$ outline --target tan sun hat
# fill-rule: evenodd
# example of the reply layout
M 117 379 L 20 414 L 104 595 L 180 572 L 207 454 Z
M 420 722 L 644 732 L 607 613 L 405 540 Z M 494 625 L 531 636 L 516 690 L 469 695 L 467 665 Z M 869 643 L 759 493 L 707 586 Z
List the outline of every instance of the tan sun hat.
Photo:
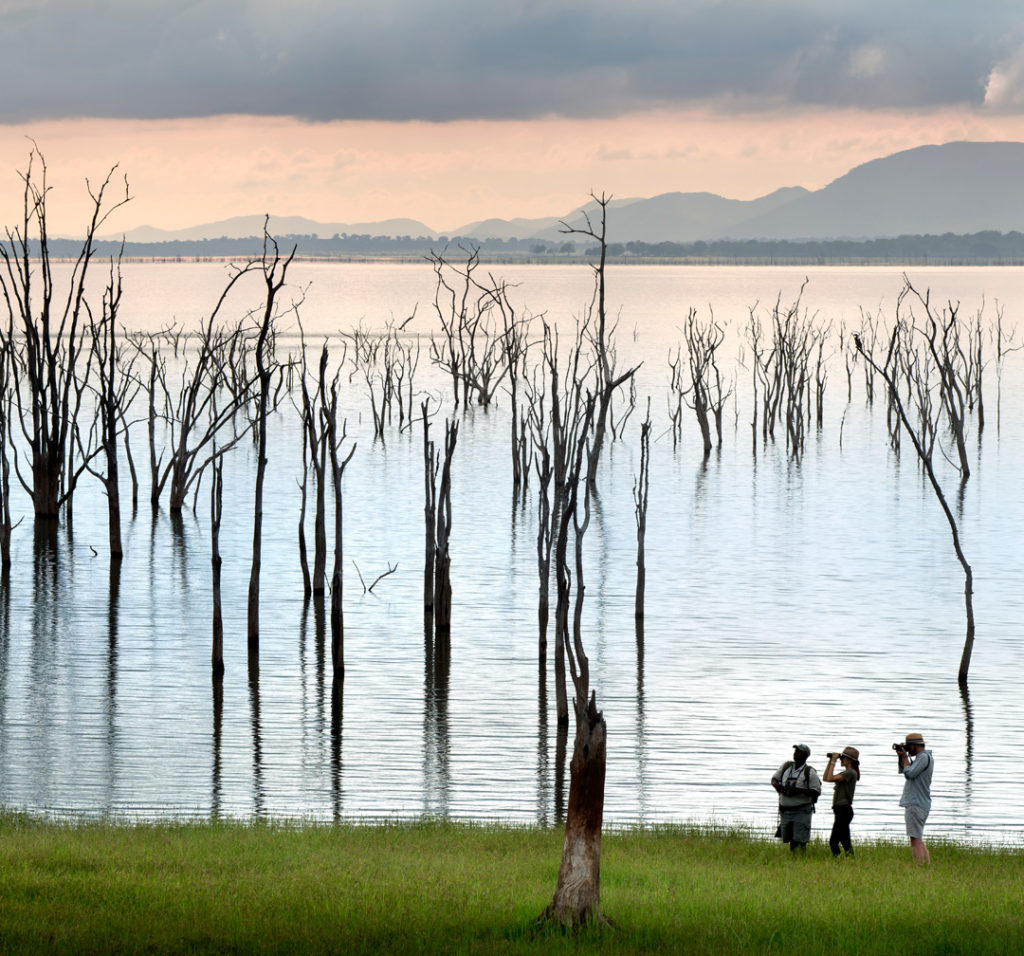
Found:
M 905 738 L 905 745 L 918 744 L 924 744 L 924 737 L 919 733 L 908 733 Z
M 850 746 L 846 746 L 840 755 L 846 757 L 855 763 L 859 763 L 859 751 L 857 748 Z

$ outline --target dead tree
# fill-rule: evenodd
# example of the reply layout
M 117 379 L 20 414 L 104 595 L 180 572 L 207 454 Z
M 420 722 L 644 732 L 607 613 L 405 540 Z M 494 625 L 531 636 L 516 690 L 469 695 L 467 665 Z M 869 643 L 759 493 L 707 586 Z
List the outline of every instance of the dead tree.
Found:
M 294 246 L 286 258 L 281 258 L 277 242 L 268 234 L 268 216 L 264 223 L 263 250 L 261 266 L 266 292 L 254 350 L 258 391 L 256 398 L 256 415 L 255 430 L 257 450 L 257 471 L 255 484 L 252 557 L 248 596 L 247 621 L 247 642 L 250 656 L 259 654 L 259 608 L 264 484 L 267 461 L 267 421 L 272 377 L 275 369 L 276 361 L 273 355 L 274 325 L 277 315 L 277 297 L 285 283 L 288 268 L 298 248 Z
M 723 394 L 721 375 L 717 362 L 716 352 L 724 340 L 724 330 L 712 317 L 708 320 L 700 320 L 695 309 L 690 308 L 684 328 L 684 333 L 687 345 L 690 387 L 685 391 L 690 397 L 687 403 L 694 412 L 702 437 L 704 458 L 708 458 L 713 447 L 709 412 L 714 416 L 718 445 L 722 443 L 722 409 L 731 389 Z
M 949 431 L 956 448 L 962 485 L 970 477 L 970 466 L 966 443 L 966 432 L 968 396 L 972 389 L 970 363 L 960 343 L 959 304 L 951 302 L 939 313 L 932 308 L 928 290 L 923 295 L 904 277 L 905 291 L 914 297 L 924 310 L 925 322 L 924 334 L 928 350 L 939 377 L 939 392 Z
M 322 377 L 320 385 L 320 410 L 322 426 L 326 433 L 331 465 L 331 477 L 334 496 L 334 560 L 331 578 L 331 606 L 330 617 L 332 637 L 332 663 L 335 683 L 343 682 L 344 676 L 343 566 L 343 506 L 342 483 L 343 474 L 356 449 L 354 443 L 343 458 L 341 452 L 347 439 L 346 420 L 342 420 L 339 427 L 338 372 L 328 386 Z
M 212 678 L 215 683 L 221 683 L 225 671 L 223 655 L 223 624 L 221 594 L 221 582 L 222 560 L 219 548 L 219 537 L 223 506 L 223 460 L 219 457 L 215 457 L 211 467 L 212 473 L 210 508 L 211 508 L 211 554 L 212 576 L 212 637 L 211 660 Z
M 108 527 L 109 549 L 112 562 L 119 562 L 123 556 L 121 529 L 118 454 L 118 441 L 123 430 L 127 429 L 125 414 L 138 390 L 131 371 L 135 356 L 124 361 L 117 339 L 117 325 L 122 291 L 121 258 L 120 252 L 116 262 L 111 261 L 109 279 L 103 298 L 102 314 L 97 321 L 90 311 L 89 329 L 98 384 L 96 400 L 96 408 L 100 431 L 99 445 L 106 463 L 105 473 L 87 465 L 89 471 L 103 483 L 108 505 Z M 90 455 L 83 449 L 83 460 L 89 462 Z
M 0 329 L 0 573 L 6 576 L 11 564 L 10 548 L 13 523 L 10 501 L 10 460 L 8 456 L 8 449 L 11 442 L 10 429 L 12 418 L 13 404 L 10 369 L 13 360 L 13 343 Z
M 553 472 L 551 449 L 549 445 L 550 421 L 545 409 L 545 393 L 542 375 L 539 382 L 526 379 L 529 398 L 528 424 L 531 431 L 532 459 L 537 479 L 537 512 L 538 520 L 536 540 L 539 584 L 538 609 L 538 624 L 539 632 L 538 659 L 542 679 L 545 672 L 547 656 L 547 633 L 549 617 L 550 572 L 552 547 L 552 512 L 551 491 Z M 550 330 L 545 327 L 545 339 L 550 335 Z
M 421 407 L 424 435 L 424 480 L 425 502 L 424 508 L 425 530 L 424 584 L 423 597 L 424 612 L 432 613 L 434 606 L 434 583 L 436 555 L 437 487 L 438 462 L 434 443 L 429 436 L 429 400 L 422 402 Z
M 97 191 L 86 182 L 92 209 L 82 245 L 71 267 L 66 296 L 59 295 L 50 252 L 47 216 L 47 168 L 41 152 L 33 145 L 25 172 L 20 174 L 24 185 L 22 220 L 14 229 L 6 228 L 6 242 L 0 242 L 0 285 L 8 311 L 7 338 L 13 341 L 16 329 L 24 340 L 10 367 L 17 417 L 28 444 L 31 475 L 26 479 L 15 460 L 15 470 L 20 482 L 32 499 L 37 517 L 56 519 L 62 506 L 71 499 L 77 475 L 68 474 L 82 392 L 87 376 L 81 373 L 82 335 L 86 318 L 87 280 L 97 232 L 114 211 L 129 201 L 127 179 L 123 198 L 107 204 L 106 195 L 117 167 L 111 169 Z
M 508 370 L 503 351 L 503 329 L 498 327 L 494 312 L 499 291 L 480 283 L 474 275 L 479 265 L 479 250 L 469 250 L 465 266 L 456 266 L 441 254 L 431 252 L 430 257 L 436 277 L 434 308 L 442 327 L 441 340 L 431 337 L 430 354 L 432 362 L 445 370 L 452 378 L 455 407 L 467 407 L 472 397 L 479 406 L 489 407 Z
M 633 493 L 637 526 L 637 576 L 635 598 L 635 619 L 641 620 L 645 617 L 644 606 L 646 572 L 645 555 L 645 540 L 649 492 L 650 442 L 651 421 L 650 416 L 650 402 L 648 401 L 647 416 L 641 426 L 641 459 L 639 473 L 634 483 Z
M 449 545 L 452 522 L 451 499 L 451 466 L 458 435 L 458 422 L 446 420 L 444 452 L 440 467 L 440 481 L 436 498 L 437 512 L 435 542 L 434 622 L 436 636 L 447 638 L 451 628 L 451 602 L 452 598 Z
M 300 517 L 299 532 L 300 555 L 304 570 L 304 587 L 306 595 L 322 595 L 325 590 L 327 546 L 326 541 L 326 494 L 328 451 L 328 438 L 326 420 L 322 412 L 322 397 L 327 394 L 329 380 L 327 370 L 329 357 L 327 341 L 322 346 L 315 379 L 311 387 L 305 340 L 300 324 L 301 346 L 301 390 L 302 402 L 300 413 L 303 428 L 304 466 L 302 489 L 303 512 Z M 304 522 L 306 485 L 306 477 L 310 465 L 313 469 L 315 488 L 314 511 L 314 562 L 312 575 L 310 578 L 306 557 Z
M 142 358 L 149 362 L 148 375 L 142 378 L 147 395 L 152 507 L 157 508 L 165 487 L 169 487 L 169 508 L 172 513 L 181 512 L 189 490 L 213 459 L 212 447 L 216 447 L 216 456 L 223 456 L 245 436 L 246 430 L 237 428 L 238 412 L 247 407 L 253 396 L 254 373 L 245 366 L 246 345 L 250 331 L 244 319 L 232 325 L 219 325 L 220 313 L 229 294 L 243 276 L 254 270 L 260 263 L 251 260 L 241 267 L 234 267 L 214 308 L 199 330 L 183 348 L 184 363 L 176 383 L 172 379 L 161 351 L 159 334 L 138 335 L 133 340 Z M 158 450 L 160 437 L 166 437 L 164 448 Z
M 614 339 L 617 322 L 609 323 L 606 305 L 607 209 L 612 197 L 602 194 L 600 198 L 590 193 L 600 212 L 599 224 L 595 226 L 587 212 L 583 212 L 583 225 L 574 227 L 563 221 L 561 232 L 568 234 L 579 234 L 598 242 L 598 264 L 592 267 L 594 272 L 594 294 L 588 309 L 588 317 L 584 325 L 588 332 L 595 357 L 597 381 L 595 391 L 597 405 L 594 420 L 594 433 L 587 470 L 588 481 L 596 488 L 597 468 L 609 423 L 613 398 L 619 387 L 634 376 L 640 365 L 635 366 L 622 373 L 617 372 Z
M 914 361 L 913 357 L 917 350 L 914 341 L 915 335 L 931 335 L 931 328 L 925 333 L 921 333 L 901 317 L 898 304 L 897 316 L 884 366 L 880 366 L 866 350 L 860 338 L 855 339 L 859 352 L 888 386 L 890 400 L 926 474 L 949 525 L 955 553 L 964 573 L 965 584 L 966 634 L 958 672 L 958 680 L 962 686 L 967 683 L 969 668 L 975 637 L 975 624 L 973 608 L 973 573 L 961 547 L 958 525 L 935 472 L 932 448 L 925 431 L 912 424 L 900 391 L 900 370 Z M 909 282 L 900 295 L 900 305 L 911 290 Z M 921 418 L 931 417 L 932 411 L 918 408 Z M 924 364 L 918 362 L 912 366 L 920 376 Z M 930 391 L 926 385 L 923 392 Z
M 552 405 L 553 443 L 556 460 L 564 462 L 558 470 L 564 479 L 560 511 L 556 517 L 555 572 L 558 586 L 557 631 L 568 663 L 574 690 L 575 735 L 570 770 L 570 787 L 562 857 L 554 895 L 540 918 L 573 928 L 600 921 L 600 866 L 606 762 L 606 724 L 590 685 L 589 663 L 582 640 L 582 611 L 585 588 L 583 574 L 583 541 L 590 519 L 590 481 L 584 465 L 593 459 L 587 448 L 587 438 L 594 424 L 596 401 L 592 393 L 582 394 L 583 381 L 577 377 L 571 391 L 578 400 L 560 413 Z M 567 615 L 573 581 L 567 552 L 570 529 L 575 539 L 575 605 L 571 633 Z M 579 497 L 582 493 L 582 515 L 579 514 Z

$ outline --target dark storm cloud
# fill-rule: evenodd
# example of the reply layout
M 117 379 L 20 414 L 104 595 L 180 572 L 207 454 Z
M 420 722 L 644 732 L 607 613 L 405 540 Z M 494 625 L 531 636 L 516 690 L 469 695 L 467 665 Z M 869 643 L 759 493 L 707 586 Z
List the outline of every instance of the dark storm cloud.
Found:
M 992 72 L 1001 70 L 1001 102 L 1013 104 L 1024 38 L 1018 2 L 941 0 L 746 0 L 555 0 L 500 3 L 463 0 L 331 0 L 213 0 L 191 3 L 186 0 L 0 0 L 0 58 L 9 82 L 0 110 L 3 122 L 80 116 L 152 118 L 222 114 L 293 115 L 314 119 L 442 120 L 484 118 L 529 118 L 549 114 L 584 117 L 613 115 L 638 108 L 706 103 L 722 108 L 804 105 L 910 108 L 983 103 Z

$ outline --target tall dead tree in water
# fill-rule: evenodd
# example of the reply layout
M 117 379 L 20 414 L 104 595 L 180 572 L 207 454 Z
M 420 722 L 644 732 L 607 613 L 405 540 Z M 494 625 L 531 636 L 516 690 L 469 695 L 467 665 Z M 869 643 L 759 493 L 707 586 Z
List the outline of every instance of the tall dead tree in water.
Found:
M 635 595 L 635 619 L 642 620 L 645 615 L 644 605 L 646 573 L 645 550 L 645 541 L 649 492 L 650 442 L 651 423 L 649 401 L 647 415 L 641 426 L 641 457 L 639 473 L 635 481 L 633 490 L 637 528 L 637 577 Z
M 582 640 L 582 610 L 585 591 L 583 569 L 583 542 L 590 520 L 590 481 L 585 469 L 592 456 L 588 454 L 587 439 L 594 424 L 596 401 L 593 393 L 586 391 L 576 361 L 569 361 L 576 382 L 569 390 L 571 404 L 560 409 L 556 390 L 552 397 L 552 441 L 557 473 L 562 481 L 555 531 L 554 561 L 558 592 L 556 615 L 557 640 L 562 645 L 573 684 L 574 742 L 570 770 L 570 788 L 562 856 L 554 896 L 540 917 L 571 928 L 600 921 L 600 867 L 606 761 L 606 724 L 590 685 L 589 663 Z M 575 539 L 575 583 L 567 552 L 570 531 Z M 575 585 L 575 604 L 571 630 L 569 622 L 569 607 Z
M 255 425 L 257 452 L 257 471 L 255 484 L 252 559 L 248 593 L 247 640 L 250 657 L 259 654 L 259 607 L 264 483 L 267 461 L 267 422 L 272 377 L 276 361 L 273 356 L 274 334 L 274 323 L 277 316 L 277 297 L 285 283 L 288 268 L 296 252 L 295 245 L 287 257 L 282 260 L 277 242 L 268 234 L 269 216 L 264 221 L 263 251 L 261 265 L 265 288 L 265 297 L 254 350 L 258 387 Z
M 13 360 L 13 344 L 0 329 L 0 573 L 7 574 L 11 564 L 10 548 L 13 523 L 10 502 L 10 460 L 8 456 L 8 449 L 11 443 L 10 430 L 13 398 L 11 393 L 10 364 Z
M 103 298 L 101 317 L 97 319 L 90 313 L 89 328 L 98 385 L 95 405 L 100 432 L 99 445 L 106 463 L 105 473 L 88 466 L 89 456 L 83 448 L 82 456 L 89 469 L 103 484 L 108 502 L 108 529 L 109 549 L 112 562 L 120 561 L 123 555 L 121 531 L 118 454 L 118 440 L 124 428 L 124 415 L 139 387 L 132 376 L 134 357 L 121 364 L 122 354 L 118 345 L 117 326 L 122 291 L 121 258 L 120 252 L 116 261 L 111 260 L 109 280 Z
M 424 477 L 425 499 L 424 511 L 425 527 L 425 545 L 423 601 L 424 611 L 432 614 L 434 606 L 434 597 L 436 549 L 437 493 L 436 481 L 438 472 L 438 464 L 434 442 L 429 438 L 429 399 L 421 403 L 424 447 Z
M 210 496 L 211 521 L 212 608 L 212 636 L 211 659 L 212 678 L 216 683 L 221 681 L 225 671 L 223 655 L 223 625 L 221 591 L 222 560 L 219 547 L 219 538 L 223 507 L 223 459 L 215 457 L 211 467 L 212 477 Z
M 717 351 L 724 339 L 724 329 L 712 317 L 708 320 L 700 320 L 695 309 L 690 308 L 684 327 L 688 356 L 690 386 L 684 394 L 689 394 L 688 404 L 695 414 L 702 438 L 704 458 L 709 456 L 713 447 L 709 412 L 714 417 L 718 446 L 722 441 L 722 411 L 731 389 L 723 392 L 721 374 L 717 361 Z
M 489 407 L 508 370 L 503 351 L 503 329 L 498 327 L 495 312 L 498 291 L 480 283 L 474 274 L 479 266 L 479 250 L 470 250 L 464 266 L 455 265 L 441 254 L 431 253 L 430 257 L 436 277 L 434 309 L 443 328 L 440 341 L 431 338 L 430 359 L 452 377 L 454 405 L 468 407 L 471 397 L 480 406 Z
M 211 448 L 216 447 L 216 456 L 224 456 L 247 432 L 236 428 L 238 414 L 252 399 L 253 375 L 245 365 L 245 353 L 250 331 L 244 320 L 231 325 L 220 325 L 220 314 L 229 295 L 242 278 L 258 266 L 258 262 L 250 261 L 240 267 L 234 266 L 215 306 L 196 334 L 185 341 L 182 366 L 177 381 L 171 379 L 159 343 L 168 333 L 133 336 L 133 343 L 143 359 L 149 362 L 148 375 L 141 377 L 147 395 L 152 507 L 157 508 L 165 487 L 169 487 L 169 508 L 172 513 L 181 512 L 190 489 L 214 458 Z M 158 449 L 161 424 L 165 428 L 166 447 Z M 232 433 L 226 440 L 223 435 L 228 431 Z
M 440 468 L 440 483 L 437 490 L 436 505 L 435 561 L 434 608 L 435 633 L 439 636 L 448 636 L 451 628 L 451 602 L 452 598 L 449 543 L 452 523 L 451 498 L 451 466 L 458 435 L 458 421 L 445 421 L 444 453 Z
M 339 423 L 338 372 L 328 386 L 322 377 L 320 385 L 320 405 L 323 426 L 326 432 L 331 465 L 331 477 L 334 496 L 334 559 L 331 577 L 331 604 L 330 617 L 332 637 L 332 661 L 335 683 L 344 680 L 343 568 L 343 506 L 342 483 L 343 474 L 356 449 L 354 443 L 343 458 L 341 452 L 347 438 L 346 423 L 344 419 Z
M 932 308 L 929 292 L 921 293 L 904 277 L 905 293 L 914 297 L 924 311 L 924 328 L 922 332 L 927 344 L 927 348 L 938 374 L 939 392 L 949 431 L 957 451 L 961 483 L 965 483 L 971 474 L 966 442 L 967 407 L 969 394 L 972 390 L 971 361 L 965 353 L 960 340 L 959 303 L 950 302 L 939 312 Z
M 899 296 L 896 318 L 884 366 L 880 366 L 868 351 L 859 336 L 855 336 L 855 345 L 865 360 L 887 384 L 890 402 L 895 409 L 905 433 L 911 442 L 949 525 L 955 553 L 964 573 L 965 584 L 966 634 L 958 672 L 958 680 L 962 685 L 966 685 L 975 636 L 975 625 L 973 607 L 973 573 L 962 549 L 957 521 L 947 501 L 934 468 L 933 446 L 928 437 L 936 431 L 932 417 L 941 412 L 932 406 L 922 406 L 919 401 L 916 409 L 919 425 L 912 422 L 901 393 L 900 383 L 908 368 L 912 377 L 920 378 L 931 365 L 919 358 L 915 337 L 927 338 L 933 331 L 930 325 L 923 333 L 901 314 L 901 306 L 912 289 L 908 282 Z M 922 387 L 909 395 L 906 401 L 915 402 L 915 396 L 928 395 L 931 390 L 927 382 L 918 382 Z M 926 349 L 933 345 L 929 340 Z
M 612 196 L 590 194 L 597 205 L 600 217 L 597 225 L 593 223 L 588 212 L 583 211 L 583 224 L 575 227 L 563 222 L 561 232 L 582 235 L 597 242 L 598 263 L 594 267 L 594 294 L 588 309 L 587 319 L 584 324 L 593 350 L 596 370 L 594 430 L 587 470 L 587 475 L 592 487 L 596 486 L 597 469 L 607 430 L 614 396 L 619 387 L 632 378 L 640 366 L 635 366 L 622 373 L 617 372 L 614 339 L 617 322 L 608 322 L 606 301 L 607 209 Z
M 311 383 L 304 335 L 300 322 L 301 350 L 301 405 L 300 414 L 303 430 L 304 468 L 302 491 L 303 509 L 299 525 L 299 543 L 303 572 L 305 594 L 322 595 L 325 589 L 327 545 L 326 541 L 326 495 L 328 448 L 327 426 L 322 409 L 322 397 L 327 394 L 328 380 L 327 370 L 329 355 L 327 341 L 322 345 L 315 378 Z M 306 554 L 304 525 L 307 475 L 311 466 L 314 477 L 314 561 L 312 575 L 309 574 Z
M 56 519 L 61 506 L 70 500 L 77 474 L 69 474 L 82 387 L 82 335 L 86 318 L 87 281 L 97 232 L 115 210 L 129 201 L 127 179 L 123 197 L 108 204 L 106 195 L 117 167 L 112 168 L 96 191 L 87 183 L 91 213 L 79 253 L 71 265 L 66 295 L 59 294 L 50 249 L 46 207 L 48 191 L 46 162 L 38 149 L 33 145 L 26 170 L 20 174 L 24 187 L 21 223 L 6 230 L 6 242 L 0 242 L 0 286 L 8 312 L 7 339 L 13 340 L 16 330 L 23 338 L 23 346 L 14 353 L 11 368 L 14 402 L 21 428 L 28 442 L 31 474 L 27 479 L 14 462 L 19 481 L 31 497 L 37 517 Z

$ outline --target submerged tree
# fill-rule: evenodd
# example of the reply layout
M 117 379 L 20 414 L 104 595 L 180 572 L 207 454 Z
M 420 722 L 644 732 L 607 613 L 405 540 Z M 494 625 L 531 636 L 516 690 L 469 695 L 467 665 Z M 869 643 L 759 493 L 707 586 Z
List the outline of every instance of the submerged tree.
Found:
M 276 241 L 268 234 L 268 218 L 264 223 L 263 250 L 261 269 L 265 285 L 265 298 L 254 349 L 258 388 L 256 419 L 254 424 L 257 448 L 257 468 L 255 488 L 252 557 L 248 596 L 247 631 L 249 655 L 258 655 L 259 639 L 259 600 L 262 546 L 263 495 L 267 459 L 267 418 L 271 395 L 271 381 L 275 366 L 275 360 L 273 355 L 277 297 L 286 280 L 287 271 L 297 250 L 294 246 L 288 256 L 282 260 Z
M 21 224 L 6 230 L 6 242 L 0 242 L 0 286 L 8 312 L 6 339 L 13 342 L 16 332 L 23 338 L 21 347 L 12 353 L 11 371 L 16 412 L 28 444 L 31 476 L 23 477 L 15 457 L 15 470 L 22 485 L 31 497 L 38 517 L 56 518 L 62 505 L 69 501 L 77 475 L 68 474 L 85 376 L 81 367 L 84 327 L 87 317 L 87 280 L 95 249 L 95 236 L 112 213 L 130 199 L 126 179 L 123 197 L 108 204 L 107 193 L 117 167 L 112 168 L 96 191 L 86 182 L 92 209 L 81 248 L 72 264 L 66 294 L 60 294 L 51 254 L 47 216 L 47 168 L 41 152 L 33 145 L 27 168 L 21 175 L 24 186 Z
M 925 336 L 929 349 L 934 348 L 934 327 L 932 323 L 923 332 L 901 314 L 901 307 L 912 288 L 908 282 L 901 293 L 898 302 L 896 319 L 884 365 L 878 365 L 859 336 L 855 337 L 855 346 L 868 364 L 888 385 L 889 399 L 926 475 L 950 527 L 954 550 L 963 571 L 966 618 L 966 634 L 958 672 L 958 681 L 966 685 L 975 636 L 975 624 L 973 606 L 973 573 L 962 549 L 957 521 L 948 503 L 934 468 L 934 443 L 930 436 L 937 432 L 933 416 L 942 413 L 942 409 L 926 403 L 934 385 L 925 378 L 931 365 L 920 358 L 915 338 Z M 905 397 L 901 393 L 901 381 L 908 376 L 915 387 Z M 913 422 L 907 410 L 908 403 L 915 409 L 918 423 Z

